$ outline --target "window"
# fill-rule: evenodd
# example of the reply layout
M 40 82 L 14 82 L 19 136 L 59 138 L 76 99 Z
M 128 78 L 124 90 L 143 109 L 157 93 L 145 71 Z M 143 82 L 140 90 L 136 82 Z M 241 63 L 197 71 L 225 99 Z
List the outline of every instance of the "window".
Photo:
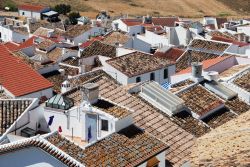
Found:
M 155 73 L 151 73 L 150 76 L 150 80 L 155 80 Z
M 136 77 L 136 83 L 141 82 L 141 77 Z
M 168 77 L 168 69 L 166 69 L 168 68 L 164 69 L 164 79 L 167 79 Z
M 108 120 L 101 120 L 101 130 L 106 131 L 108 131 Z
M 22 12 L 22 15 L 25 15 L 25 12 Z

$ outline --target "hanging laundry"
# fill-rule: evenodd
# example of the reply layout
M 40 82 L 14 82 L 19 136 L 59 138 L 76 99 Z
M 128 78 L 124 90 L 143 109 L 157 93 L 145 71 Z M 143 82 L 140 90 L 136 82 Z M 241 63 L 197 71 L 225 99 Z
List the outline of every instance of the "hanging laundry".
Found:
M 88 143 L 89 141 L 92 137 L 91 130 L 91 126 L 89 126 L 88 129 Z
M 50 116 L 49 118 L 48 125 L 51 126 L 53 122 L 54 116 Z
M 62 131 L 62 130 L 61 126 L 59 126 L 58 131 L 60 134 Z

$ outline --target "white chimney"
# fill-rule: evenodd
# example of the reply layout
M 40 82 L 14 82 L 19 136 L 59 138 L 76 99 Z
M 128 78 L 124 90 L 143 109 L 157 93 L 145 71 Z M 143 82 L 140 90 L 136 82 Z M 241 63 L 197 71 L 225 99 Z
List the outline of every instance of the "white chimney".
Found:
M 83 86 L 83 90 L 81 91 L 85 91 L 82 93 L 84 93 L 89 103 L 92 104 L 96 103 L 98 101 L 99 93 L 99 85 L 96 83 L 88 83 L 84 85 Z
M 65 80 L 61 85 L 61 93 L 64 93 L 70 90 L 71 90 L 71 85 L 69 81 L 67 80 Z
M 64 76 L 65 75 L 65 71 L 66 70 L 62 69 L 57 70 L 60 72 L 61 76 Z
M 86 66 L 84 65 L 80 65 L 79 69 L 79 73 L 82 74 L 86 72 Z
M 66 52 L 66 48 L 62 48 L 62 54 L 63 56 Z

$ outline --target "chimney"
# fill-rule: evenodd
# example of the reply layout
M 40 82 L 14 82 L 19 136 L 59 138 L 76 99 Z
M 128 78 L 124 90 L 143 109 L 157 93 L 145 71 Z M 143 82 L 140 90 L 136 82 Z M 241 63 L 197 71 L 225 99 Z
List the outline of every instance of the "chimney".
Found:
M 84 93 L 89 103 L 92 104 L 96 103 L 98 101 L 99 93 L 99 85 L 96 83 L 88 83 L 84 85 L 83 86 L 83 90 L 81 91 L 85 91 L 82 93 Z
M 192 77 L 195 82 L 199 82 L 203 80 L 202 73 L 202 63 L 198 62 L 193 62 L 191 63 L 192 71 Z
M 238 41 L 242 42 L 244 37 L 243 38 L 243 34 L 241 33 L 240 33 L 238 35 Z
M 60 72 L 61 76 L 64 76 L 65 75 L 65 71 L 66 70 L 62 69 L 57 70 Z
M 61 85 L 61 93 L 64 93 L 70 90 L 71 90 L 71 85 L 69 81 L 67 80 L 65 80 Z
M 248 43 L 249 41 L 249 36 L 245 35 L 244 38 L 244 42 Z
M 82 74 L 84 74 L 86 71 L 86 66 L 84 65 L 80 65 L 79 69 L 79 73 Z
M 117 31 L 118 31 L 119 23 L 114 23 L 114 30 Z
M 224 28 L 227 29 L 229 28 L 229 23 L 224 23 Z

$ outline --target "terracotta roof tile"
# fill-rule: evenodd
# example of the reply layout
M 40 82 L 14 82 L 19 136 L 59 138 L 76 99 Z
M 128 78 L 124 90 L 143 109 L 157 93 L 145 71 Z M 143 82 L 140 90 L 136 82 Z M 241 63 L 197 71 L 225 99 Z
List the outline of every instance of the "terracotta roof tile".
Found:
M 121 19 L 123 23 L 127 25 L 128 26 L 132 26 L 141 25 L 142 23 L 142 19 Z
M 42 5 L 36 5 L 24 4 L 22 5 L 21 5 L 17 8 L 20 10 L 24 10 L 36 12 L 40 12 L 45 9 L 49 7 L 40 6 Z
M 68 38 L 74 38 L 80 35 L 81 35 L 92 28 L 91 27 L 90 25 L 76 25 L 69 27 L 66 31 L 66 32 L 61 35 Z
M 240 42 L 236 40 L 231 39 L 224 37 L 218 36 L 214 36 L 210 39 L 212 40 L 226 42 L 231 43 L 235 45 L 239 45 L 237 46 L 241 47 L 245 46 L 250 45 L 249 43 L 244 42 Z
M 195 49 L 199 49 L 199 50 L 201 49 L 207 51 L 223 52 L 224 51 L 231 45 L 227 43 L 224 43 L 216 41 L 211 41 L 200 39 L 194 39 L 189 45 L 189 47 Z
M 123 44 L 122 45 L 127 43 L 131 37 L 122 32 L 119 32 L 113 31 L 109 33 L 110 34 L 105 35 L 103 40 L 101 41 L 104 43 L 112 45 L 115 45 L 117 41 L 119 44 Z
M 201 62 L 205 60 L 211 59 L 219 57 L 219 55 L 215 54 L 208 53 L 197 51 L 193 51 L 190 50 L 186 51 L 178 60 L 177 58 L 176 65 L 176 71 L 178 72 L 187 68 L 190 67 L 192 62 Z
M 222 103 L 223 105 L 223 101 L 208 91 L 200 85 L 195 85 L 177 94 L 180 98 L 184 100 L 186 106 L 188 107 L 194 112 L 200 116 L 201 116 L 220 106 Z
M 231 57 L 232 56 L 222 56 L 224 57 L 219 57 L 215 58 L 202 61 L 202 63 L 203 67 L 202 65 L 203 70 L 205 70 L 225 60 Z M 189 67 L 185 69 L 180 71 L 177 73 L 175 74 L 177 75 L 189 73 L 193 70 L 191 69 L 193 68 Z
M 99 84 L 100 96 L 113 102 L 123 106 L 127 107 L 131 110 L 134 110 L 133 114 L 136 125 L 141 128 L 145 129 L 145 131 L 153 135 L 170 146 L 165 160 L 174 166 L 180 166 L 186 161 L 187 161 L 190 154 L 190 149 L 194 142 L 195 137 L 186 131 L 176 124 L 173 120 L 151 105 L 145 102 L 139 97 L 128 94 L 126 90 L 114 80 L 104 72 L 100 70 L 101 71 L 95 72 L 91 72 L 86 75 L 79 76 L 78 78 L 68 80 L 72 83 L 73 87 L 83 83 L 91 82 L 95 82 Z M 81 97 L 78 98 L 81 100 Z
M 177 17 L 153 17 L 152 19 L 152 23 L 155 25 L 159 25 L 163 27 L 165 26 L 169 27 L 173 27 L 175 26 L 175 22 L 179 21 L 179 18 Z
M 0 45 L 0 73 L 1 81 L 4 87 L 9 91 L 16 96 L 22 96 L 31 93 L 35 92 L 52 87 L 53 85 L 39 74 L 32 69 L 28 66 L 21 60 L 18 58 L 11 55 L 9 51 L 2 45 Z
M 144 53 L 136 51 L 137 52 L 135 52 L 111 59 L 106 61 L 109 64 L 118 70 L 130 77 L 136 76 L 142 74 L 160 69 L 168 66 L 173 64 L 174 63 L 169 60 L 166 60 L 155 57 L 154 56 L 147 53 Z
M 3 44 L 5 45 L 3 46 L 7 47 L 8 50 L 12 52 L 13 51 L 14 51 L 18 50 L 19 46 L 20 45 L 13 42 L 7 42 Z
M 100 55 L 112 58 L 116 57 L 116 47 L 103 43 L 100 41 L 94 41 L 91 45 L 84 49 L 84 50 L 81 55 L 82 59 L 83 58 L 94 56 Z
M 242 88 L 248 92 L 250 92 L 250 70 L 248 71 L 241 76 L 236 78 L 233 82 L 233 83 Z
M 19 117 L 27 108 L 31 103 L 31 101 L 29 100 L 0 100 L 0 116 L 1 114 L 0 121 L 0 137 Z
M 127 127 L 116 133 L 114 133 L 95 143 L 83 149 L 64 138 L 58 135 L 54 135 L 47 138 L 47 140 L 57 147 L 62 150 L 75 159 L 85 165 L 90 167 L 98 165 L 115 167 L 119 166 L 123 167 L 124 166 L 136 166 L 144 162 L 149 158 L 158 154 L 161 152 L 167 150 L 168 146 L 156 138 L 152 136 L 132 124 L 131 126 Z
M 186 51 L 178 48 L 171 48 L 165 52 L 159 51 L 157 50 L 154 54 L 154 56 L 170 60 L 175 62 L 175 61 Z
M 19 45 L 18 50 L 19 50 L 33 46 L 34 46 L 34 39 L 37 37 L 33 36 L 31 37 L 30 38 Z

